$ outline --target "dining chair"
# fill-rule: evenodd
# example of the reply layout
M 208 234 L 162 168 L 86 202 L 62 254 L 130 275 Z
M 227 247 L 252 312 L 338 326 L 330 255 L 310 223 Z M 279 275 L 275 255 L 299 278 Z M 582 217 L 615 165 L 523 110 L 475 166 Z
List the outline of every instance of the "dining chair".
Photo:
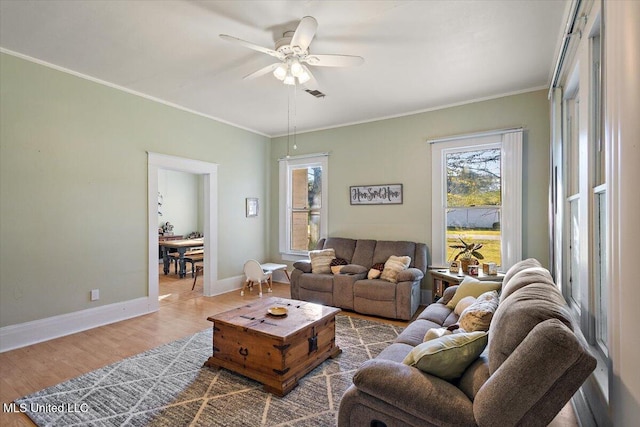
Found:
M 248 260 L 244 265 L 244 273 L 246 277 L 246 281 L 241 291 L 241 296 L 244 296 L 245 290 L 248 287 L 250 291 L 255 283 L 257 283 L 259 288 L 259 296 L 262 297 L 262 283 L 265 282 L 268 287 L 267 292 L 272 292 L 270 277 L 271 279 L 271 272 L 265 273 L 263 270 L 259 262 L 255 260 Z
M 192 287 L 192 290 L 194 290 L 196 283 L 197 278 L 199 273 L 203 273 L 204 269 L 204 265 L 203 262 L 195 262 L 193 265 L 194 269 L 195 267 L 194 279 Z

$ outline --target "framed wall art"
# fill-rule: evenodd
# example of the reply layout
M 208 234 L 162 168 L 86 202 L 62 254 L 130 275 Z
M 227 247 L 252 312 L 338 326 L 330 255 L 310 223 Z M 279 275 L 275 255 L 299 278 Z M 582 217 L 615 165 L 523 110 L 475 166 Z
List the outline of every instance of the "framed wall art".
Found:
M 381 185 L 375 185 L 353 186 L 350 187 L 350 205 L 378 205 L 401 204 L 403 203 L 403 184 L 383 184 Z

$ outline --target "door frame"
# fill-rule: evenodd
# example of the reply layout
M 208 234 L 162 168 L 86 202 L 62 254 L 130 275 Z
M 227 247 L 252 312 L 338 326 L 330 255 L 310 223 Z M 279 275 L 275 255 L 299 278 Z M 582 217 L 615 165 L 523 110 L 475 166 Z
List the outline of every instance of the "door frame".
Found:
M 148 156 L 148 233 L 149 239 L 148 255 L 149 272 L 148 291 L 150 304 L 154 305 L 154 309 L 159 309 L 159 272 L 157 255 L 158 251 L 158 173 L 159 169 L 164 169 L 202 175 L 203 179 L 204 198 L 203 202 L 204 208 L 204 222 L 203 226 L 204 242 L 204 273 L 203 296 L 213 296 L 214 285 L 217 281 L 218 247 L 218 215 L 217 211 L 218 193 L 218 164 L 151 152 L 147 152 Z

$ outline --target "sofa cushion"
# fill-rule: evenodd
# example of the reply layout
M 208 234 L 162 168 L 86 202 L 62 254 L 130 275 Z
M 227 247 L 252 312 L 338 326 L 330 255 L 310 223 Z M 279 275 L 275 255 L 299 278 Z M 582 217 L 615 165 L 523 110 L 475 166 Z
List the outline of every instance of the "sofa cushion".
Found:
M 442 297 L 441 299 L 437 301 L 445 305 L 448 304 L 455 294 L 459 285 L 451 285 L 445 289 Z
M 465 394 L 472 402 L 478 392 L 489 378 L 488 356 L 487 358 L 488 350 L 487 349 L 467 368 L 458 382 L 458 386 Z
M 328 237 L 324 242 L 322 249 L 327 249 L 332 248 L 335 252 L 335 257 L 345 259 L 349 263 L 351 263 L 356 245 L 356 240 L 347 238 L 335 237 Z
M 327 274 L 320 274 L 308 273 L 300 276 L 299 281 L 299 288 L 306 289 L 321 292 L 333 292 L 333 275 Z
M 503 284 L 508 284 L 512 277 L 519 272 L 525 269 L 533 267 L 540 267 L 542 266 L 538 260 L 533 258 L 529 258 L 518 262 L 511 267 L 505 274 L 503 280 Z
M 424 336 L 428 330 L 441 327 L 442 326 L 431 321 L 426 320 L 422 319 L 417 319 L 410 323 L 401 333 L 396 340 L 396 342 L 399 342 L 414 346 L 421 344 L 424 340 Z
M 403 363 L 410 366 L 414 366 L 423 371 L 446 380 L 452 380 L 461 376 L 467 368 L 482 352 L 487 344 L 487 332 L 471 332 L 447 335 L 418 345 L 411 351 L 403 361 Z
M 442 326 L 449 315 L 451 314 L 452 310 L 445 305 L 440 303 L 434 303 L 429 305 L 418 315 L 418 319 L 423 319 L 428 320 L 438 325 L 438 326 Z
M 341 269 L 341 273 L 344 274 L 362 274 L 368 272 L 367 268 L 360 265 L 354 264 L 348 264 Z
M 370 300 L 387 301 L 392 301 L 396 299 L 396 285 L 392 284 L 387 281 L 379 279 L 373 279 L 371 280 L 360 280 L 355 282 L 354 287 L 354 296 Z
M 416 268 L 408 268 L 399 272 L 396 278 L 396 282 L 399 283 L 405 281 L 412 282 L 423 279 L 424 275 L 422 271 Z
M 384 265 L 384 269 L 380 277 L 383 281 L 384 280 L 388 281 L 392 283 L 396 283 L 398 274 L 401 271 L 407 269 L 411 261 L 411 257 L 407 256 L 396 256 L 392 255 L 387 260 Z
M 596 367 L 596 359 L 591 356 L 587 345 L 558 319 L 548 319 L 536 324 L 513 352 L 496 371 L 492 371 L 493 358 L 492 349 L 493 343 L 489 344 L 489 365 L 491 376 L 474 397 L 474 415 L 478 425 L 517 426 L 548 425 L 562 408 L 571 398 Z M 507 301 L 520 295 L 527 287 L 513 294 Z M 542 305 L 544 301 L 537 301 Z
M 312 269 L 312 273 L 317 274 L 331 274 L 330 264 L 332 260 L 336 257 L 334 249 L 324 249 L 322 250 L 315 250 L 309 252 L 309 256 L 311 261 Z
M 553 287 L 556 287 L 552 277 L 548 270 L 542 267 L 530 267 L 521 270 L 514 274 L 507 283 L 503 284 L 502 292 L 500 296 L 500 301 L 504 301 L 507 297 L 519 289 L 524 287 L 532 283 L 545 283 Z
M 359 265 L 364 266 L 368 269 L 372 265 L 374 264 L 373 255 L 377 242 L 376 240 L 362 239 L 358 239 L 356 242 L 355 249 L 351 263 Z M 383 262 L 387 259 L 380 261 Z
M 376 357 L 376 359 L 385 360 L 390 360 L 401 364 L 405 357 L 412 351 L 414 346 L 409 344 L 396 342 L 384 348 Z
M 360 395 L 359 399 L 360 405 L 354 406 L 355 409 L 364 407 L 367 413 L 371 407 L 383 414 L 392 413 L 390 418 L 382 418 L 388 426 L 413 425 L 446 426 L 475 426 L 471 401 L 454 385 L 446 381 L 431 375 L 425 375 L 419 370 L 397 362 L 377 358 L 363 363 L 354 376 L 353 381 Z M 363 418 L 357 418 L 358 422 L 350 425 L 379 425 L 363 414 Z M 387 404 L 382 406 L 377 401 L 383 402 Z
M 451 300 L 447 304 L 448 307 L 453 310 L 459 301 L 466 296 L 472 296 L 476 298 L 487 291 L 496 290 L 500 290 L 503 284 L 499 282 L 482 281 L 468 276 L 466 276 L 460 284 Z
M 468 307 L 461 313 L 458 321 L 460 328 L 467 332 L 478 331 L 488 331 L 493 316 L 498 306 L 499 298 L 496 291 L 491 291 L 483 294 L 478 297 L 477 300 Z
M 375 248 L 371 265 L 375 263 L 385 263 L 392 256 L 408 256 L 412 258 L 415 256 L 415 249 L 416 245 L 415 242 L 399 241 L 378 241 L 375 246 Z M 413 266 L 411 263 L 409 266 Z
M 453 325 L 457 323 L 459 319 L 459 316 L 454 312 L 452 310 L 443 323 L 442 326 L 449 326 Z
M 304 273 L 310 273 L 312 272 L 312 268 L 311 264 L 309 260 L 301 260 L 300 261 L 296 261 L 293 265 L 294 269 L 298 269 Z
M 492 376 L 496 371 L 527 336 L 536 325 L 548 319 L 558 319 L 573 331 L 573 326 L 570 313 L 561 294 L 554 288 L 545 283 L 533 283 L 510 294 L 508 299 L 500 303 L 493 317 L 489 331 L 490 342 L 489 349 L 489 366 Z

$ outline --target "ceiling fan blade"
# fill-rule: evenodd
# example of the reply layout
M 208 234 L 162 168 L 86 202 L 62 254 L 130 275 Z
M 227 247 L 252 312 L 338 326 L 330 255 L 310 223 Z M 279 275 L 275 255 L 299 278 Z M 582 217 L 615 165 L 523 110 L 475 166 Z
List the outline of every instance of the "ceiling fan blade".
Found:
M 364 58 L 359 56 L 345 55 L 323 54 L 312 54 L 314 55 L 309 55 L 302 61 L 314 66 L 337 67 L 347 67 L 360 65 L 364 62 Z
M 231 36 L 223 34 L 218 35 L 224 40 L 255 50 L 269 55 L 275 57 L 279 59 L 283 59 L 283 55 L 276 51 L 272 49 L 266 48 L 244 40 Z
M 303 84 L 304 87 L 310 90 L 317 90 L 318 88 L 318 83 L 314 76 L 309 69 L 309 68 L 303 65 L 303 69 L 308 73 L 309 77 L 310 77 L 308 81 Z
M 290 45 L 295 53 L 301 53 L 306 51 L 315 35 L 318 25 L 316 19 L 310 16 L 305 16 L 300 22 L 291 40 Z
M 269 65 L 258 70 L 246 76 L 242 78 L 244 79 L 253 79 L 269 73 L 274 71 L 281 63 L 276 63 Z

